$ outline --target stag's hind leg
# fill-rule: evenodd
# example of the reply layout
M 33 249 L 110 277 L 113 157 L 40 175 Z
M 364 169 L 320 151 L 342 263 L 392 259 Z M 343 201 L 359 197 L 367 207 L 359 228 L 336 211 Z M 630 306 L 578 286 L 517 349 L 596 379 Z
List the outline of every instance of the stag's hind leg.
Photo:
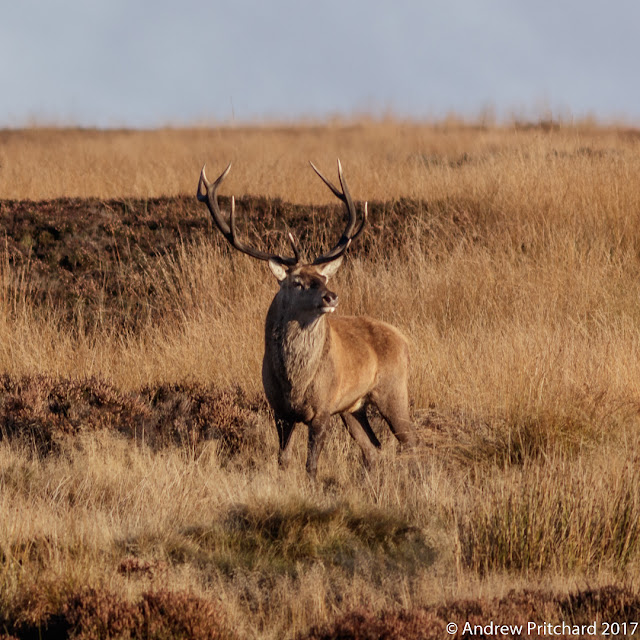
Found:
M 374 464 L 376 457 L 376 452 L 381 446 L 379 441 L 371 427 L 366 414 L 366 407 L 362 408 L 352 413 L 342 413 L 341 418 L 344 424 L 355 441 L 361 448 L 365 465 L 369 469 Z
M 413 423 L 410 418 L 409 411 L 408 391 L 405 385 L 390 386 L 377 389 L 372 395 L 372 399 L 383 417 L 389 425 L 392 431 L 398 440 L 403 446 L 412 447 L 416 444 L 417 440 Z

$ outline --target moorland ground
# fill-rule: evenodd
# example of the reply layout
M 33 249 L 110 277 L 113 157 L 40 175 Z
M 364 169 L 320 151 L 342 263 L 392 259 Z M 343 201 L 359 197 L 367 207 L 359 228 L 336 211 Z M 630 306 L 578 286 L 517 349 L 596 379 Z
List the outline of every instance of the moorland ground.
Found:
M 135 131 L 24 130 L 0 132 L 0 219 L 3 235 L 0 287 L 0 633 L 23 638 L 54 631 L 86 637 L 441 638 L 447 621 L 552 622 L 625 621 L 640 617 L 640 152 L 640 134 L 633 130 L 592 125 L 484 126 L 447 122 L 429 126 L 386 120 L 342 125 Z M 255 244 L 282 249 L 289 229 L 312 255 L 336 239 L 344 214 L 305 162 L 310 158 L 329 175 L 339 155 L 355 199 L 370 201 L 370 224 L 334 280 L 342 314 L 370 314 L 403 329 L 411 344 L 410 396 L 421 445 L 412 455 L 401 452 L 380 419 L 372 417 L 384 444 L 376 470 L 364 472 L 357 449 L 337 420 L 314 485 L 304 478 L 304 429 L 295 433 L 295 461 L 286 473 L 276 468 L 277 439 L 260 383 L 264 315 L 277 286 L 266 266 L 232 251 L 212 228 L 194 193 L 201 164 L 206 161 L 212 175 L 234 160 L 221 203 L 236 195 L 242 231 Z

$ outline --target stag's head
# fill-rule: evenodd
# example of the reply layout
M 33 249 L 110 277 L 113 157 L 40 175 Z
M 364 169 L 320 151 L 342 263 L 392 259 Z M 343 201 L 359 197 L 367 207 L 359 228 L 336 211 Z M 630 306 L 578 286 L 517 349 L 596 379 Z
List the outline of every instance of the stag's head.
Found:
M 288 235 L 293 254 L 291 257 L 267 253 L 245 244 L 238 239 L 235 223 L 235 201 L 232 197 L 228 222 L 220 211 L 217 196 L 218 187 L 227 175 L 231 167 L 230 163 L 223 173 L 212 183 L 207 180 L 204 166 L 201 173 L 197 195 L 199 201 L 206 203 L 215 225 L 234 248 L 255 258 L 266 261 L 280 284 L 280 294 L 284 308 L 295 309 L 296 313 L 310 319 L 335 311 L 338 304 L 338 296 L 327 287 L 328 280 L 336 273 L 350 244 L 361 234 L 367 219 L 367 206 L 365 202 L 362 220 L 358 226 L 356 209 L 344 178 L 340 161 L 338 159 L 338 172 L 341 190 L 330 181 L 310 162 L 313 169 L 339 200 L 344 203 L 348 216 L 346 227 L 336 245 L 330 250 L 308 263 L 302 261 L 300 251 L 292 235 Z
M 328 280 L 338 269 L 342 261 L 342 255 L 322 265 L 304 264 L 286 267 L 274 261 L 269 261 L 269 266 L 281 285 L 279 294 L 283 309 L 295 309 L 296 315 L 309 321 L 324 314 L 334 312 L 338 305 L 338 296 L 327 287 Z

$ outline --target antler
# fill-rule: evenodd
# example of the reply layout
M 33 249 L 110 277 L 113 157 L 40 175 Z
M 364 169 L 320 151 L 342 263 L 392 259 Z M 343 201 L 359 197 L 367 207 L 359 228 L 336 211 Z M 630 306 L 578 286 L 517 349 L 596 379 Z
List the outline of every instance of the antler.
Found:
M 343 255 L 352 242 L 361 234 L 367 220 L 368 211 L 366 201 L 364 206 L 363 219 L 359 226 L 355 232 L 357 216 L 356 209 L 347 186 L 346 181 L 343 175 L 341 164 L 339 158 L 337 162 L 339 179 L 342 190 L 340 190 L 318 170 L 314 164 L 310 162 L 311 166 L 317 174 L 329 188 L 337 198 L 341 200 L 346 206 L 348 215 L 348 221 L 343 233 L 338 242 L 331 250 L 315 259 L 312 264 L 316 265 L 332 261 Z
M 221 213 L 217 198 L 217 191 L 220 184 L 224 180 L 231 168 L 231 162 L 227 167 L 219 177 L 212 183 L 207 180 L 205 172 L 205 166 L 203 166 L 198 184 L 197 197 L 198 201 L 204 202 L 207 206 L 214 222 L 217 227 L 231 245 L 236 249 L 250 256 L 264 261 L 273 260 L 283 265 L 293 266 L 300 261 L 300 252 L 290 232 L 288 235 L 295 257 L 286 257 L 276 254 L 270 254 L 246 245 L 237 238 L 235 223 L 235 198 L 232 197 L 228 224 Z

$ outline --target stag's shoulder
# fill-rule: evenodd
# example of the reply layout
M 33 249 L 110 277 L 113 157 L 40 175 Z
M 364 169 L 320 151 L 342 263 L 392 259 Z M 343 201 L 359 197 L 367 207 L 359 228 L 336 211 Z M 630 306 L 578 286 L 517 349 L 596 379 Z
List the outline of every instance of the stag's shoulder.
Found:
M 402 340 L 406 340 L 404 334 L 396 327 L 384 321 L 364 315 L 360 316 L 351 316 L 333 315 L 327 318 L 331 326 L 341 331 L 358 332 L 362 332 L 370 334 L 380 334 L 396 336 Z

